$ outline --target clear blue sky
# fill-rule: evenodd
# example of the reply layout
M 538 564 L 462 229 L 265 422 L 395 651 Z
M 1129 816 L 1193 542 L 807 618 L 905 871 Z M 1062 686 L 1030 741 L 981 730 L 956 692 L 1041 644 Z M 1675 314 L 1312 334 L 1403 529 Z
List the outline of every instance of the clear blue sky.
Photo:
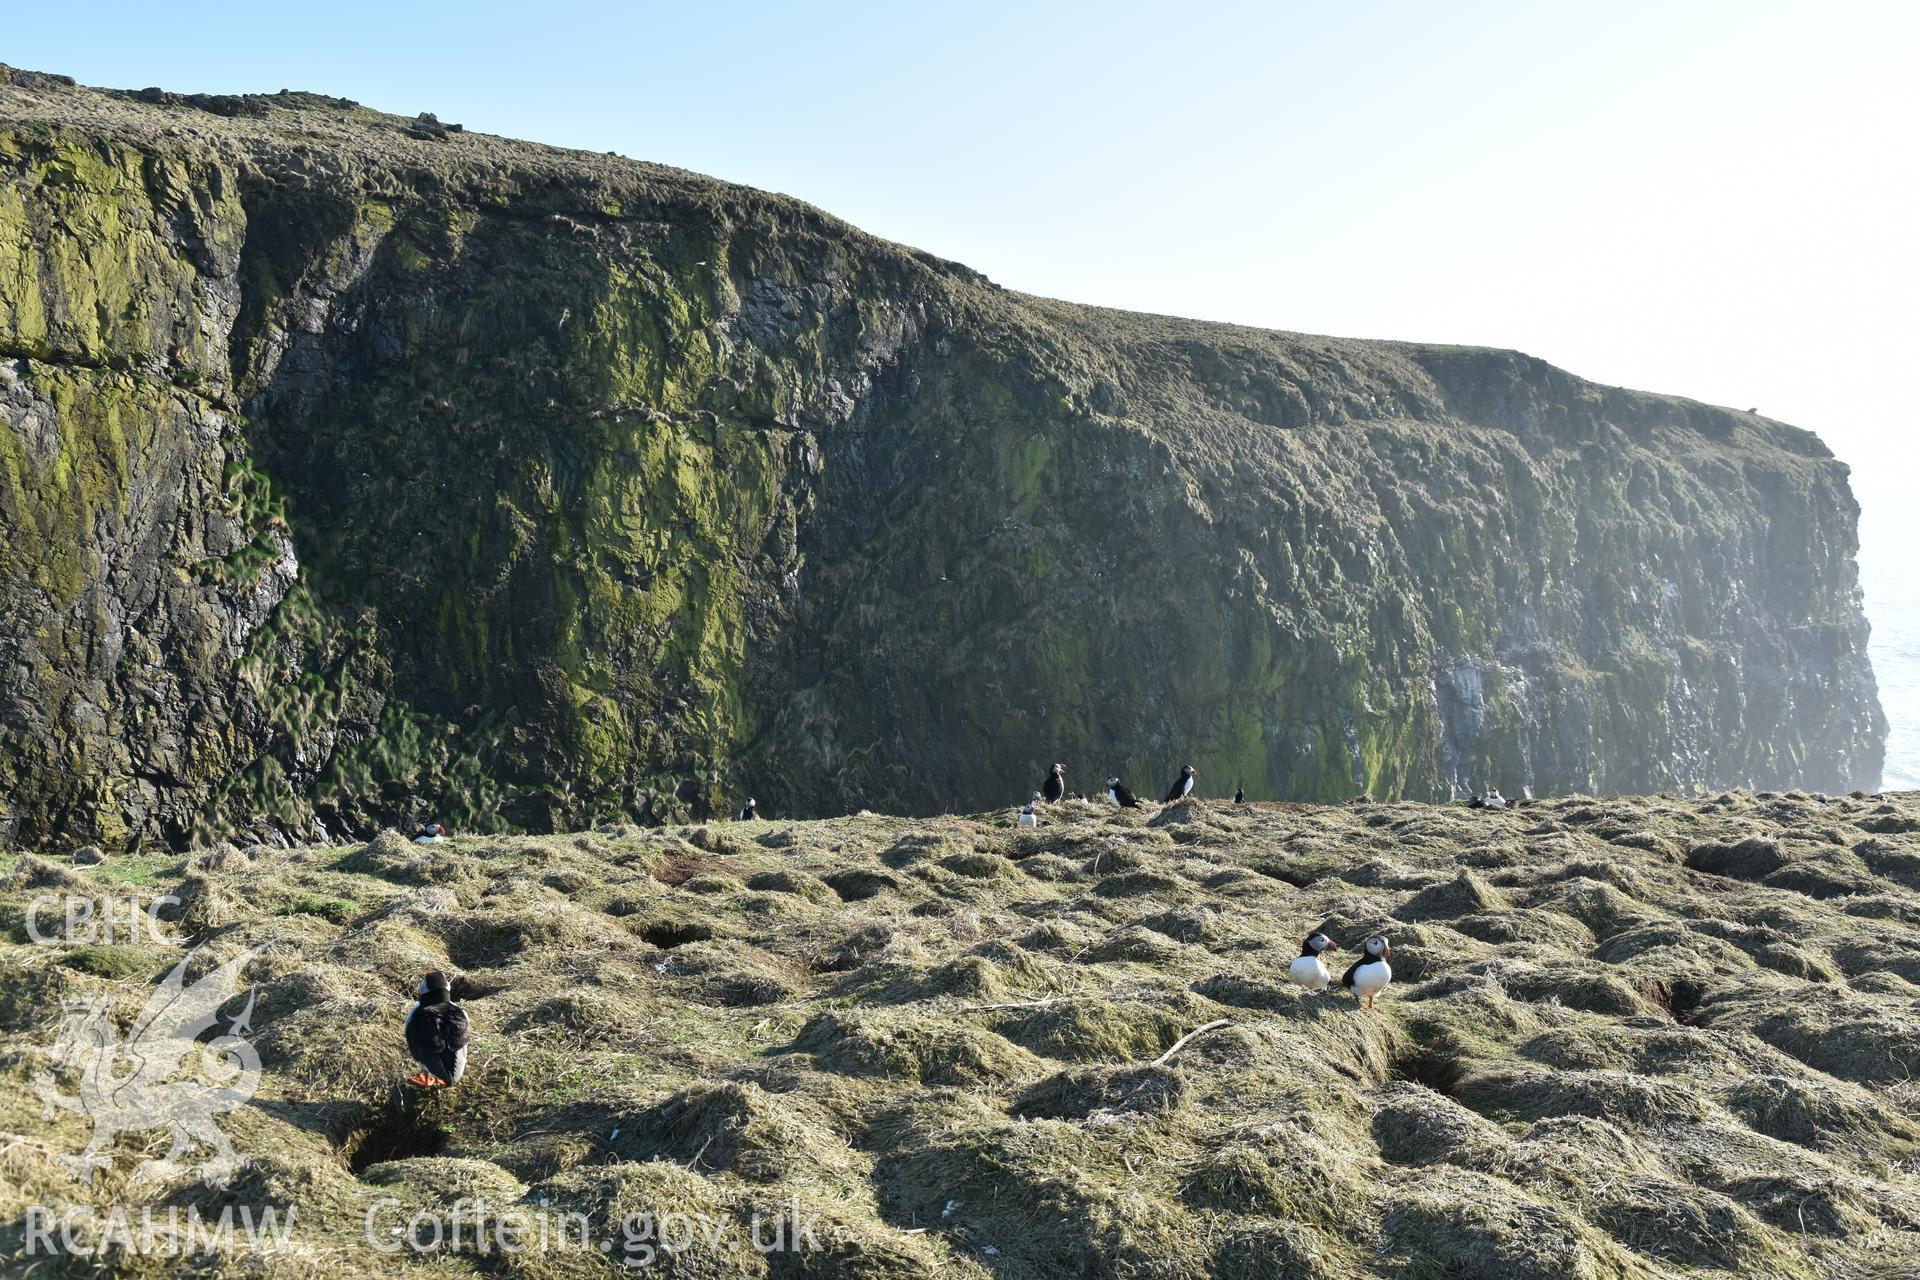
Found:
M 470 128 L 663 161 L 803 197 L 874 232 L 970 263 L 1010 287 L 1077 300 L 1311 331 L 1516 346 L 1590 377 L 1761 410 L 1818 430 L 1856 469 L 1877 580 L 1913 585 L 1911 489 L 1920 472 L 1911 380 L 1920 346 L 1920 3 L 979 4 L 912 13 L 899 4 L 365 4 L 112 4 L 16 6 L 0 58 L 100 85 L 214 91 L 315 89 L 402 113 L 430 110 Z

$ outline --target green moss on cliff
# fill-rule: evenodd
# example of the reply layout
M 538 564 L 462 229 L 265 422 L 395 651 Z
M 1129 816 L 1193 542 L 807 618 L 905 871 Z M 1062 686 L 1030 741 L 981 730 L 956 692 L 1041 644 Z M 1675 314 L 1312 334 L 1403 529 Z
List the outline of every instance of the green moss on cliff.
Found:
M 1880 726 L 1853 588 L 1853 510 L 1842 469 L 1809 436 L 1753 417 L 1591 385 L 1510 353 L 1353 343 L 1085 309 L 1005 293 L 960 267 L 873 240 L 801 205 L 677 173 L 470 135 L 421 144 L 391 119 L 295 96 L 177 129 L 177 107 L 0 84 L 0 355 L 26 359 L 0 388 L 6 652 L 0 791 L 20 831 L 176 840 L 229 825 L 348 832 L 435 813 L 464 827 L 535 829 L 729 809 L 749 789 L 775 812 L 970 807 L 1021 799 L 1046 763 L 1065 755 L 1080 787 L 1114 770 L 1151 794 L 1189 760 L 1211 791 L 1328 799 L 1438 795 L 1463 784 L 1592 791 L 1779 780 L 1833 788 L 1877 774 Z
M 221 372 L 220 335 L 196 322 L 204 299 L 197 282 L 236 252 L 243 216 L 230 179 L 215 165 L 191 171 L 184 159 L 59 133 L 42 139 L 22 130 L 0 128 L 0 159 L 15 171 L 0 191 L 0 286 L 11 305 L 0 310 L 0 349 L 37 357 L 92 364 L 168 366 L 205 375 Z

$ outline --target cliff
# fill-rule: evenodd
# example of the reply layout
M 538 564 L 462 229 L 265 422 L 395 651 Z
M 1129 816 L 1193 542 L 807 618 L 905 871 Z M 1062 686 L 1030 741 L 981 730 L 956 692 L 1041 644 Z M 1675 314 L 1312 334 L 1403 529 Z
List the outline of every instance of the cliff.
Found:
M 1083 790 L 1114 770 L 1149 791 L 1191 759 L 1206 791 L 1295 798 L 1438 797 L 1468 783 L 1548 793 L 1877 783 L 1885 732 L 1866 655 L 1846 469 L 1809 433 L 1753 415 L 1590 384 L 1515 352 L 1338 340 L 1104 311 L 1010 293 L 958 265 L 870 237 L 803 204 L 676 170 L 453 131 L 309 94 L 219 97 L 98 91 L 15 70 L 0 87 L 0 804 L 16 842 L 182 843 L 215 829 L 310 840 L 435 812 L 461 827 L 534 830 L 706 814 L 754 793 L 774 813 L 975 808 L 1020 799 L 1055 758 Z

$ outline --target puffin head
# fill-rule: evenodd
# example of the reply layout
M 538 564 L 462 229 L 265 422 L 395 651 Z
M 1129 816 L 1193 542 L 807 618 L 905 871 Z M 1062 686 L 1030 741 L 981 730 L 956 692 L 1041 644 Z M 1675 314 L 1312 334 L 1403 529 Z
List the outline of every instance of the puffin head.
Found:
M 1324 951 L 1339 949 L 1338 944 L 1322 932 L 1315 932 L 1306 938 L 1303 945 L 1303 954 L 1317 954 Z
M 1363 946 L 1368 957 L 1376 959 L 1386 959 L 1390 957 L 1390 943 L 1388 938 L 1376 935 L 1368 938 Z
M 1110 787 L 1114 787 L 1119 785 L 1120 779 L 1116 776 L 1107 778 L 1106 785 Z
M 1056 775 L 1063 775 L 1064 771 L 1064 763 L 1056 762 L 1052 768 L 1052 773 Z
M 443 972 L 436 970 L 425 974 L 418 985 L 417 994 L 424 1003 L 443 1003 L 450 998 L 450 981 Z

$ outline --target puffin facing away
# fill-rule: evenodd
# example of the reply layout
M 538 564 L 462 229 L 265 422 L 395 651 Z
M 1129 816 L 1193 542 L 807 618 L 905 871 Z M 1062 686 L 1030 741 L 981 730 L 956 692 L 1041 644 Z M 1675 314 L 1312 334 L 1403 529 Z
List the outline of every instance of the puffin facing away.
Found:
M 750 797 L 739 813 L 737 820 L 742 821 L 757 820 L 759 816 L 757 812 L 757 800 Z
M 1050 803 L 1059 801 L 1065 796 L 1064 775 L 1064 763 L 1055 763 L 1043 783 L 1041 794 L 1044 800 Z
M 1371 1010 L 1375 998 L 1391 982 L 1392 974 L 1389 962 L 1390 944 L 1386 937 L 1377 935 L 1368 938 L 1363 945 L 1364 955 L 1341 976 L 1341 985 L 1353 992 L 1357 1001 L 1364 997 L 1367 1007 Z
M 1115 776 L 1107 780 L 1108 798 L 1120 808 L 1139 808 L 1140 803 L 1136 796 Z
M 1187 797 L 1192 789 L 1196 772 L 1193 766 L 1189 764 L 1184 766 L 1181 775 L 1172 785 L 1163 803 L 1170 804 Z
M 463 1008 L 451 1000 L 448 977 L 440 971 L 431 971 L 423 977 L 418 987 L 418 1000 L 407 1013 L 404 1026 L 407 1046 L 423 1070 L 410 1078 L 409 1083 L 427 1087 L 444 1087 L 458 1082 L 465 1070 L 470 1033 L 468 1016 Z
M 1308 990 L 1323 993 L 1328 991 L 1331 981 L 1331 975 L 1323 958 L 1323 952 L 1339 949 L 1338 944 L 1321 932 L 1315 932 L 1304 940 L 1302 954 L 1292 962 L 1289 972 L 1290 980 Z
M 1233 800 L 1234 804 L 1241 804 L 1245 802 L 1245 795 L 1243 786 L 1237 784 Z

